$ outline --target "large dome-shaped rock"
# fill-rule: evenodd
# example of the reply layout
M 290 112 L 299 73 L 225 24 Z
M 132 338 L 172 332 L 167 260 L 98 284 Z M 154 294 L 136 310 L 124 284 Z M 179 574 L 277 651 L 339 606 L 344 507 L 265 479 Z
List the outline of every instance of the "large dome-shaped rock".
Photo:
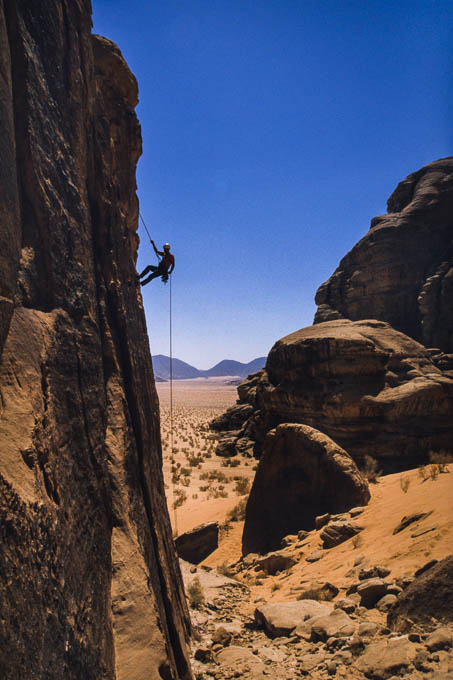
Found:
M 134 110 L 137 100 L 137 84 L 119 50 L 111 41 L 92 35 L 90 0 L 0 0 L 0 168 L 0 368 L 1 390 L 0 445 L 0 671 L 1 679 L 49 678 L 53 680 L 166 678 L 191 678 L 187 649 L 190 623 L 171 531 L 163 484 L 159 413 L 142 300 L 135 285 L 138 205 L 134 170 L 141 151 L 140 129 Z
M 262 443 L 267 432 L 280 423 L 297 422 L 309 425 L 327 434 L 359 462 L 368 454 L 379 460 L 380 465 L 386 470 L 406 468 L 427 460 L 429 451 L 451 448 L 453 413 L 453 378 L 436 367 L 429 352 L 420 344 L 383 322 L 371 320 L 363 321 L 335 320 L 304 328 L 278 341 L 270 351 L 266 366 L 267 380 L 263 376 L 257 386 L 254 415 L 251 420 L 254 438 Z
M 365 505 L 370 497 L 368 485 L 350 456 L 326 435 L 308 426 L 299 424 L 282 424 L 267 435 L 263 455 L 260 461 L 247 505 L 242 543 L 243 555 L 251 552 L 265 553 L 278 547 L 283 537 L 303 529 L 310 530 L 314 528 L 315 517 L 323 513 L 341 513 L 357 505 Z
M 402 181 L 387 201 L 388 214 L 373 218 L 369 231 L 341 261 L 335 272 L 318 290 L 316 296 L 317 310 L 315 324 L 340 317 L 355 320 L 372 318 L 384 321 L 428 347 L 436 347 L 453 354 L 453 158 L 450 157 L 428 164 Z

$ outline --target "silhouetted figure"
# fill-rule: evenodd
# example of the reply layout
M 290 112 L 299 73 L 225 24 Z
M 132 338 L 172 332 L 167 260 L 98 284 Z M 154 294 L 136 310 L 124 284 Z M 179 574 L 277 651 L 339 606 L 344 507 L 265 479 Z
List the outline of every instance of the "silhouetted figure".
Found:
M 143 286 L 150 282 L 151 280 L 160 276 L 163 282 L 166 283 L 175 266 L 175 260 L 174 256 L 170 251 L 170 245 L 167 243 L 163 245 L 163 251 L 158 250 L 153 240 L 150 240 L 155 252 L 161 259 L 158 266 L 148 265 L 141 274 L 137 275 L 137 283 Z M 153 272 L 146 279 L 142 280 L 142 277 L 146 276 L 149 272 Z

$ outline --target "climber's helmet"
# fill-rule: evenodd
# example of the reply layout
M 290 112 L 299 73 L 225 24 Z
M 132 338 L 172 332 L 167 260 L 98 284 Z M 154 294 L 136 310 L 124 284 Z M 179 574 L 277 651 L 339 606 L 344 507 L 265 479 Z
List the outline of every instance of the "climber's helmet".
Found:
M 163 249 L 166 251 L 170 251 L 170 245 L 169 243 L 165 243 L 163 246 Z

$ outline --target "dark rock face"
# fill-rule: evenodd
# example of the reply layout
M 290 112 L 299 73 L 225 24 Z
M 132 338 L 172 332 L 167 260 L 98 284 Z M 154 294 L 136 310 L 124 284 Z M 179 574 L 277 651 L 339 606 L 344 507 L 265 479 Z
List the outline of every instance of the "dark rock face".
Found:
M 451 623 L 453 619 L 453 591 L 451 586 L 453 578 L 453 555 L 450 555 L 416 578 L 403 592 L 390 610 L 387 619 L 389 627 L 394 630 L 405 632 L 412 630 L 414 624 L 432 625 L 432 618 L 442 621 Z
M 217 522 L 209 522 L 182 534 L 176 538 L 175 543 L 178 555 L 182 559 L 193 564 L 197 564 L 203 560 L 215 550 L 218 546 L 218 541 L 219 527 Z
M 2 0 L 0 4 L 1 97 L 0 266 L 0 331 L 2 411 L 0 425 L 1 462 L 0 467 L 0 662 L 3 678 L 50 677 L 56 679 L 191 678 L 186 649 L 189 621 L 163 490 L 158 408 L 143 309 L 134 282 L 137 243 L 137 200 L 135 194 L 135 166 L 141 150 L 140 129 L 134 112 L 138 87 L 115 44 L 91 34 L 90 1 Z
M 341 446 L 359 463 L 366 454 L 373 456 L 385 470 L 403 469 L 426 461 L 430 450 L 451 449 L 453 411 L 453 378 L 435 365 L 429 352 L 417 342 L 379 321 L 362 321 L 336 320 L 305 328 L 278 341 L 270 351 L 266 368 L 256 389 L 255 412 L 243 429 L 261 445 L 267 432 L 280 423 L 291 422 L 304 423 L 325 433 Z
M 388 214 L 373 218 L 368 232 L 341 261 L 336 271 L 319 289 L 316 295 L 317 311 L 314 324 L 340 318 L 356 320 L 373 318 L 390 323 L 393 327 L 429 347 L 435 347 L 449 353 L 453 352 L 453 157 L 431 163 L 409 176 L 399 184 L 388 200 Z
M 247 506 L 242 543 L 243 555 L 251 552 L 264 553 L 279 547 L 282 537 L 302 529 L 310 530 L 314 528 L 315 517 L 324 512 L 339 513 L 358 505 L 366 504 L 370 497 L 367 483 L 358 470 L 350 456 L 325 435 L 305 425 L 282 424 L 267 435 L 263 456 L 259 463 Z

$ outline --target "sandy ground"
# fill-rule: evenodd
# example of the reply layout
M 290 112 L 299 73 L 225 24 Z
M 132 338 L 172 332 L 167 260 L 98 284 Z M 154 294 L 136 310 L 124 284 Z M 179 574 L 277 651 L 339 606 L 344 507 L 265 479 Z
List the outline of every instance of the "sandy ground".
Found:
M 237 398 L 236 385 L 232 384 L 233 377 L 173 381 L 173 437 L 170 424 L 170 383 L 156 383 L 160 403 L 164 477 L 170 515 L 174 532 L 178 535 L 207 521 L 224 522 L 229 511 L 236 506 L 253 480 L 256 461 L 250 458 L 223 459 L 215 456 L 215 437 L 208 427 L 210 421 L 235 403 Z
M 453 465 L 449 465 L 449 471 L 432 478 L 422 479 L 419 469 L 380 478 L 377 484 L 370 484 L 372 497 L 369 504 L 355 521 L 364 527 L 359 536 L 323 553 L 322 560 L 309 564 L 304 558 L 321 546 L 318 530 L 311 532 L 305 541 L 293 545 L 299 556 L 297 564 L 288 571 L 256 580 L 248 574 L 243 575 L 252 590 L 251 602 L 262 596 L 267 600 L 293 600 L 302 582 L 314 579 L 329 580 L 339 587 L 351 581 L 347 575 L 359 559 L 368 564 L 379 564 L 390 568 L 394 577 L 409 575 L 432 558 L 440 559 L 453 552 Z M 240 459 L 236 468 L 225 467 L 225 460 L 214 456 L 215 445 L 206 423 L 236 401 L 236 388 L 222 379 L 179 381 L 173 383 L 173 405 L 174 417 L 173 456 L 170 450 L 169 413 L 169 383 L 158 384 L 162 418 L 162 432 L 164 444 L 164 470 L 169 508 L 182 493 L 187 497 L 176 509 L 176 514 L 171 510 L 173 525 L 180 533 L 204 522 L 216 520 L 224 524 L 228 513 L 243 497 L 237 489 L 237 484 L 252 483 L 256 462 L 252 459 Z M 204 565 L 212 567 L 234 563 L 241 555 L 242 522 L 231 522 L 226 530 L 222 531 L 219 548 L 206 559 Z M 416 512 L 431 512 L 429 516 L 395 535 L 393 531 L 402 518 Z M 208 473 L 213 479 L 203 479 Z

